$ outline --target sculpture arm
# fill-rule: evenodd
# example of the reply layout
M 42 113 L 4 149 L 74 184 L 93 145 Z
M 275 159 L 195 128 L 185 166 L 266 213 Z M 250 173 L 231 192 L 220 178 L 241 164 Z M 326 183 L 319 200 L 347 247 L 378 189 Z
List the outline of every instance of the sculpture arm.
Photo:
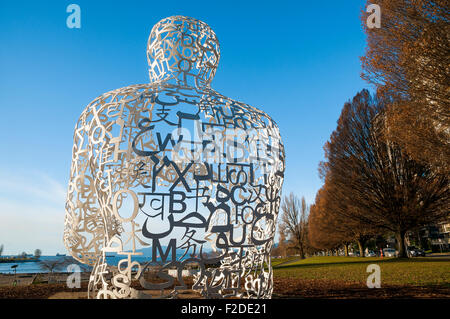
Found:
M 92 144 L 90 143 L 91 127 L 87 121 L 89 106 L 81 116 L 75 128 L 73 149 L 69 183 L 65 207 L 65 212 L 64 243 L 70 254 L 77 260 L 86 264 L 93 265 L 100 253 L 101 246 L 104 239 L 104 225 L 97 199 L 97 195 L 94 184 L 95 178 L 92 174 L 96 171 L 95 162 L 92 158 Z
M 121 232 L 121 224 L 114 216 L 112 212 L 111 200 L 114 192 L 120 188 L 124 182 L 121 178 L 115 171 L 122 168 L 125 159 L 126 151 L 122 150 L 121 143 L 126 143 L 126 139 L 123 126 L 128 117 L 129 112 L 136 107 L 136 101 L 151 90 L 145 85 L 137 85 L 111 91 L 100 96 L 90 103 L 81 115 L 75 128 L 71 169 L 66 204 L 66 211 L 64 235 L 65 246 L 73 257 L 83 263 L 94 264 L 106 240 Z

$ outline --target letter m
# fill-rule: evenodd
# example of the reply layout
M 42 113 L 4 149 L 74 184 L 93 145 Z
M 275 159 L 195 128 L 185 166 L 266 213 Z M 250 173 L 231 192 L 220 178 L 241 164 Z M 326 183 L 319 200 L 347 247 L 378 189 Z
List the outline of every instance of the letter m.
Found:
M 159 239 L 153 239 L 152 252 L 152 261 L 156 263 L 158 255 L 162 257 L 161 258 L 162 262 L 166 262 L 170 252 L 171 250 L 171 260 L 174 261 L 176 260 L 176 239 L 170 239 L 169 243 L 165 252 L 163 252 L 163 248 L 161 246 Z

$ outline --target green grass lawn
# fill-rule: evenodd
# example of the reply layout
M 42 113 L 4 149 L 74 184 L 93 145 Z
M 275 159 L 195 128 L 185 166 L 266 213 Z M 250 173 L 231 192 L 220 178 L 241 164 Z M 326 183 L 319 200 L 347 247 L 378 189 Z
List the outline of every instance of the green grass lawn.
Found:
M 272 267 L 274 267 L 286 262 L 298 260 L 300 258 L 296 256 L 291 256 L 293 257 L 279 258 L 273 258 L 271 261 Z
M 415 258 L 407 259 L 385 258 L 337 257 L 329 257 L 313 257 L 281 265 L 277 258 L 277 263 L 273 264 L 274 277 L 285 278 L 319 279 L 336 280 L 365 284 L 369 275 L 366 271 L 367 266 L 371 264 L 379 264 L 381 271 L 381 285 L 407 285 L 422 286 L 437 285 L 450 287 L 450 259 L 446 258 Z

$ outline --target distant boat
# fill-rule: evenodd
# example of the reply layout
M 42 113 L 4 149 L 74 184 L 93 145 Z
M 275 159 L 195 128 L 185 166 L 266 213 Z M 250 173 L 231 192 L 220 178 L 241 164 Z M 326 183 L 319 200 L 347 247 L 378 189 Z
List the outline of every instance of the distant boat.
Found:
M 61 254 L 57 253 L 56 256 L 66 256 L 66 254 Z

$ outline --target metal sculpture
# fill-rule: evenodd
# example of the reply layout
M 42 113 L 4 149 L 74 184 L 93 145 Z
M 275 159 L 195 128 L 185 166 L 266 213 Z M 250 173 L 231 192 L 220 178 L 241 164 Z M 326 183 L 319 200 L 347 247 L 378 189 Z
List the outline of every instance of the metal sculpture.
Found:
M 220 56 L 218 39 L 208 25 L 198 20 L 182 16 L 174 16 L 162 20 L 153 27 L 147 46 L 150 83 L 125 87 L 103 94 L 88 105 L 79 118 L 75 129 L 71 172 L 67 195 L 64 243 L 74 258 L 93 267 L 88 292 L 90 298 L 148 298 L 153 297 L 176 298 L 180 290 L 189 288 L 183 276 L 188 268 L 193 277 L 192 290 L 207 298 L 271 298 L 273 286 L 270 253 L 272 249 L 284 173 L 284 150 L 276 123 L 265 113 L 251 106 L 228 98 L 211 89 L 210 84 L 216 71 Z

